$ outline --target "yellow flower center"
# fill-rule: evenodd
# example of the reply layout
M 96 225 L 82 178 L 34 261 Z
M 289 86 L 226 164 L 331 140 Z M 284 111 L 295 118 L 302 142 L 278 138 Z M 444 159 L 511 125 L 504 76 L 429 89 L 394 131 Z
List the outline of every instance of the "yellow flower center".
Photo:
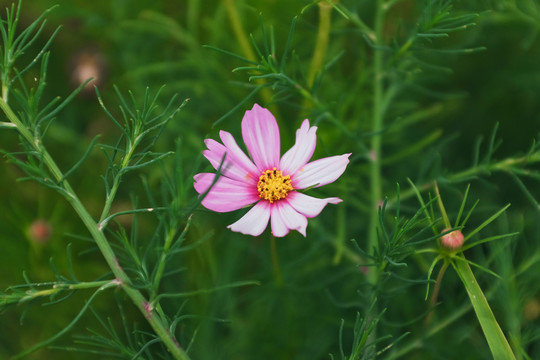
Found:
M 259 197 L 268 201 L 271 203 L 285 198 L 288 194 L 288 192 L 293 190 L 291 182 L 290 175 L 284 176 L 283 175 L 282 171 L 278 170 L 275 167 L 271 170 L 267 170 L 263 172 L 259 179 L 257 187 L 258 187 Z

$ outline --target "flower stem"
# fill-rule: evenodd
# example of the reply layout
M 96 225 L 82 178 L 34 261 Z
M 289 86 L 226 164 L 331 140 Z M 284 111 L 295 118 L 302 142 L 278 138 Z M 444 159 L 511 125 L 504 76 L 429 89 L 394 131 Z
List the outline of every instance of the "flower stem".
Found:
M 383 127 L 383 120 L 384 116 L 383 109 L 383 52 L 376 49 L 374 52 L 373 105 L 372 116 L 372 133 L 374 134 L 371 140 L 371 165 L 370 169 L 371 203 L 371 214 L 369 231 L 367 249 L 377 249 L 377 235 L 376 231 L 378 222 L 378 212 L 377 210 L 382 199 L 381 153 L 382 147 L 382 142 L 381 131 Z M 382 45 L 383 41 L 384 1 L 378 0 L 375 17 L 375 41 L 376 45 Z M 370 271 L 368 277 L 372 285 L 376 283 L 378 275 L 376 271 Z
M 333 264 L 337 265 L 341 260 L 343 256 L 345 250 L 346 228 L 346 207 L 342 206 L 337 209 L 337 231 L 334 244 L 336 249 L 335 254 L 333 260 Z
M 275 282 L 277 287 L 282 287 L 283 283 L 283 281 L 280 269 L 277 255 L 276 244 L 276 240 L 274 236 L 272 235 L 270 240 L 271 252 L 273 266 Z
M 11 123 L 14 123 L 22 137 L 38 152 L 43 163 L 51 173 L 58 186 L 62 188 L 62 193 L 78 215 L 91 235 L 111 270 L 123 289 L 143 314 L 160 339 L 169 350 L 175 359 L 188 360 L 188 356 L 178 344 L 174 337 L 168 330 L 163 320 L 157 316 L 156 312 L 150 307 L 148 302 L 138 289 L 131 287 L 131 282 L 129 277 L 121 267 L 113 250 L 103 232 L 77 196 L 69 183 L 64 177 L 64 175 L 53 159 L 40 142 L 15 114 L 6 102 L 0 99 L 0 107 Z
M 366 248 L 374 252 L 378 251 L 377 228 L 379 217 L 378 210 L 382 197 L 381 153 L 382 147 L 382 141 L 381 132 L 383 125 L 384 114 L 383 109 L 383 52 L 376 48 L 374 51 L 373 70 L 373 95 L 372 126 L 371 130 L 374 135 L 371 139 L 370 159 L 371 157 L 370 176 L 371 208 L 368 235 L 368 242 Z M 377 0 L 375 9 L 374 40 L 376 45 L 383 45 L 384 4 L 384 0 Z M 374 290 L 373 297 L 377 296 L 376 291 L 377 283 L 379 279 L 380 271 L 374 268 L 368 272 L 367 277 L 368 282 Z M 379 312 L 376 301 L 367 316 L 370 322 L 377 318 Z M 369 341 L 375 342 L 377 338 L 377 330 L 375 326 L 369 336 Z
M 477 282 L 475 277 L 465 257 L 462 256 L 451 263 L 454 267 L 465 287 L 487 341 L 492 354 L 495 360 L 507 360 L 516 359 L 509 344 L 502 331 L 489 305 L 485 296 Z
M 427 316 L 425 321 L 425 325 L 428 326 L 430 323 L 433 316 L 434 311 L 433 309 L 437 301 L 443 277 L 450 263 L 451 262 L 445 261 L 444 262 L 437 276 L 429 306 L 430 310 L 431 310 Z
M 309 87 L 312 87 L 315 78 L 318 72 L 322 69 L 328 46 L 330 29 L 331 27 L 331 20 L 332 4 L 323 1 L 318 2 L 319 12 L 319 24 L 314 52 L 312 57 L 309 71 L 307 77 L 307 83 Z M 339 0 L 332 0 L 335 3 Z
M 248 37 L 242 25 L 237 9 L 235 5 L 235 0 L 223 0 L 230 21 L 236 38 L 244 55 L 247 59 L 252 61 L 257 62 L 258 60 L 252 48 Z M 261 90 L 261 95 L 265 103 L 270 103 L 272 99 L 272 95 L 268 88 L 264 87 Z M 264 84 L 264 79 L 257 79 L 256 81 L 260 84 Z

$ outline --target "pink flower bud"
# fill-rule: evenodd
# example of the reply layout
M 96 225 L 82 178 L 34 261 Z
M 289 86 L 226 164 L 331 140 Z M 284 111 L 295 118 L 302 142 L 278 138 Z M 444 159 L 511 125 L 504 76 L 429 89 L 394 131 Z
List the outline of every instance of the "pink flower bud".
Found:
M 52 233 L 52 229 L 50 224 L 46 221 L 41 219 L 36 219 L 30 226 L 28 231 L 30 239 L 36 243 L 43 244 L 47 242 L 50 238 Z
M 458 249 L 463 245 L 464 241 L 464 237 L 461 231 L 460 230 L 456 230 L 449 233 L 444 234 L 441 238 L 441 243 L 443 247 L 450 250 L 454 250 Z M 446 232 L 451 229 L 443 229 L 442 233 Z

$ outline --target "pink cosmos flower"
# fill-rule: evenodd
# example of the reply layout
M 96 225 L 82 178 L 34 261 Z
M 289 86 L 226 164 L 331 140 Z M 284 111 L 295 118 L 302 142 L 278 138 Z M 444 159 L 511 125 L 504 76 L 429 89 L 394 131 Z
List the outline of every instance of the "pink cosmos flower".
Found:
M 204 207 L 217 212 L 230 212 L 252 204 L 256 204 L 241 218 L 227 227 L 233 231 L 254 236 L 261 235 L 270 220 L 272 233 L 276 237 L 282 237 L 288 234 L 290 230 L 295 230 L 306 236 L 307 219 L 318 215 L 328 203 L 335 204 L 343 201 L 336 197 L 321 199 L 309 196 L 297 191 L 308 188 L 322 186 L 333 182 L 342 175 L 348 163 L 350 154 L 328 157 L 309 162 L 315 150 L 317 127 L 311 126 L 306 118 L 296 133 L 296 144 L 280 158 L 280 137 L 278 125 L 270 111 L 255 104 L 251 110 L 246 111 L 241 124 L 242 136 L 250 157 L 242 151 L 231 134 L 225 131 L 219 131 L 222 144 L 212 139 L 206 139 L 205 143 L 208 149 L 202 152 L 216 170 L 221 167 L 221 175 L 214 184 L 216 173 L 201 173 L 194 176 L 194 188 L 200 195 L 210 190 L 201 202 Z

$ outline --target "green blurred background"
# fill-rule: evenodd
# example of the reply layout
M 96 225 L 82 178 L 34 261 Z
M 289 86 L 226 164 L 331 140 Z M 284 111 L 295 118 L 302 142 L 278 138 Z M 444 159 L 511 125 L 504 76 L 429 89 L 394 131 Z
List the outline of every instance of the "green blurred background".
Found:
M 165 83 L 164 100 L 174 94 L 191 100 L 169 126 L 157 146 L 160 151 L 174 150 L 180 138 L 184 179 L 204 167 L 195 167 L 205 138 L 218 136 L 211 124 L 239 103 L 251 90 L 237 83 L 246 81 L 245 75 L 230 71 L 243 63 L 202 46 L 210 45 L 241 54 L 224 2 L 215 0 L 151 1 L 137 0 L 93 1 L 25 0 L 20 24 L 29 24 L 45 10 L 60 3 L 47 17 L 47 25 L 41 36 L 44 44 L 57 26 L 63 26 L 52 45 L 48 81 L 48 96 L 66 96 L 77 86 L 81 77 L 94 76 L 107 107 L 116 108 L 117 100 L 112 84 L 141 96 L 147 86 L 155 91 Z M 207 359 L 229 358 L 241 348 L 268 354 L 281 345 L 281 358 L 313 359 L 330 349 L 335 353 L 340 317 L 348 316 L 348 330 L 354 318 L 355 307 L 338 308 L 325 294 L 328 289 L 353 295 L 361 282 L 345 280 L 358 269 L 342 266 L 329 275 L 325 266 L 312 261 L 332 250 L 322 240 L 309 245 L 296 234 L 279 244 L 284 277 L 299 286 L 273 291 L 271 264 L 266 240 L 235 236 L 222 229 L 240 214 L 217 215 L 201 212 L 194 222 L 192 239 L 203 235 L 210 226 L 215 232 L 210 245 L 201 247 L 186 261 L 191 269 L 182 288 L 199 288 L 229 281 L 255 279 L 266 283 L 258 291 L 237 290 L 225 292 L 218 299 L 201 298 L 187 308 L 200 317 L 186 325 L 186 339 L 197 326 L 204 314 L 237 322 L 239 330 L 229 330 L 226 325 L 202 327 L 194 348 Z M 430 88 L 456 94 L 450 97 L 425 96 L 419 100 L 427 109 L 435 103 L 443 106 L 431 123 L 422 123 L 419 133 L 441 127 L 444 139 L 460 134 L 445 146 L 441 161 L 450 172 L 468 167 L 475 138 L 488 135 L 497 122 L 502 139 L 499 158 L 527 149 L 540 127 L 540 23 L 524 9 L 515 10 L 504 1 L 455 1 L 457 9 L 482 12 L 477 26 L 449 40 L 468 46 L 485 46 L 487 50 L 467 55 L 438 57 L 434 60 L 453 69 L 452 75 L 429 80 Z M 23 282 L 23 271 L 33 282 L 50 281 L 55 278 L 48 261 L 52 257 L 61 271 L 66 271 L 66 245 L 71 242 L 76 274 L 83 280 L 93 280 L 107 271 L 98 253 L 85 251 L 91 246 L 68 234 L 85 235 L 82 223 L 76 218 L 66 202 L 55 193 L 32 182 L 17 182 L 21 172 L 3 160 L 0 166 L 0 289 Z M 45 142 L 59 164 L 75 164 L 94 135 L 103 133 L 102 142 L 112 141 L 119 135 L 98 104 L 94 91 L 84 91 L 62 112 L 50 130 Z M 89 294 L 79 293 L 64 303 L 47 307 L 31 306 L 20 326 L 23 307 L 0 314 L 0 358 L 6 358 L 61 330 L 76 314 Z M 309 1 L 248 0 L 236 2 L 245 30 L 260 39 L 259 14 L 267 26 L 273 25 L 277 44 L 286 42 L 291 21 Z M 335 54 L 344 48 L 348 54 L 328 78 L 326 93 L 331 93 L 335 75 L 337 91 L 347 90 L 348 68 L 354 77 L 363 75 L 351 62 L 371 51 L 360 36 L 348 35 L 351 28 L 343 18 L 334 13 L 335 26 L 329 52 Z M 71 182 L 90 211 L 97 216 L 105 194 L 99 176 L 106 163 L 96 150 L 82 170 L 73 175 Z M 537 213 L 518 190 L 503 176 L 491 179 L 493 187 L 478 183 L 473 190 L 488 203 L 511 203 L 524 214 Z M 332 208 L 325 210 L 328 220 L 316 220 L 307 230 L 322 237 L 333 231 L 323 226 L 340 216 L 347 216 L 346 238 L 362 239 L 365 222 L 351 204 L 344 213 Z M 293 45 L 306 65 L 312 53 L 317 25 L 316 6 L 299 16 Z M 303 113 L 292 106 L 280 106 L 279 110 L 283 149 L 290 145 Z M 339 142 L 339 132 L 328 128 L 318 133 L 324 150 L 318 149 L 318 156 L 354 151 L 351 141 Z M 470 329 L 457 329 L 452 338 L 482 344 L 468 356 L 457 352 L 444 359 L 480 358 L 485 348 L 481 338 L 468 337 Z M 28 359 L 91 359 L 95 357 L 43 349 Z M 130 192 L 141 192 L 139 179 L 130 179 L 121 192 L 117 209 L 129 208 Z M 50 225 L 51 237 L 42 243 L 31 236 L 30 226 L 40 218 Z M 227 117 L 219 127 L 238 135 L 242 114 L 247 105 Z M 387 171 L 388 183 L 404 182 L 410 168 L 405 162 Z M 116 312 L 113 294 L 104 294 L 95 304 L 96 311 L 105 314 Z M 19 140 L 8 131 L 1 131 L 1 148 L 17 150 Z M 342 1 L 344 5 L 354 8 L 369 20 L 370 1 Z M 86 327 L 100 328 L 95 318 L 88 314 L 77 326 L 75 333 L 84 335 Z M 391 16 L 408 20 L 414 7 L 407 1 Z M 422 287 L 400 310 L 415 313 L 414 300 L 423 301 Z M 157 165 L 147 172 L 151 184 L 156 184 L 165 170 Z M 232 310 L 245 307 L 251 317 L 234 319 Z M 425 359 L 441 355 L 434 349 L 414 358 Z M 187 189 L 186 207 L 195 197 L 194 190 Z M 416 133 L 403 133 L 404 141 L 414 141 Z M 342 182 L 362 187 L 351 176 Z M 434 341 L 433 348 L 445 343 L 444 336 Z M 280 328 L 265 332 L 266 323 Z M 448 304 L 465 300 L 464 293 Z M 66 335 L 58 344 L 71 344 Z M 321 194 L 335 196 L 331 189 Z M 2 9 L 11 2 L 0 1 Z M 540 195 L 534 184 L 530 190 Z M 258 95 L 252 101 L 264 102 Z M 214 340 L 223 337 L 230 342 Z M 456 287 L 456 279 L 448 281 Z

